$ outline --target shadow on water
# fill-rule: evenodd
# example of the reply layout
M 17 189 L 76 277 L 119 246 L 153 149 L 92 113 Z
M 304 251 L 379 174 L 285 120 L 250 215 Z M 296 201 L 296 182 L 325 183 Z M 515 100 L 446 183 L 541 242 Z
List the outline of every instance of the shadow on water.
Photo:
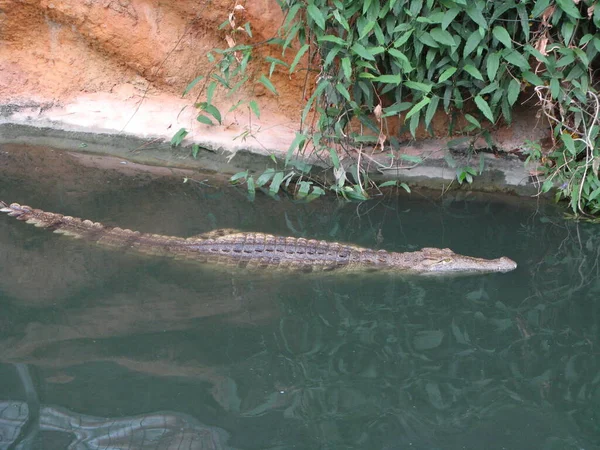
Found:
M 341 204 L 331 199 L 300 205 L 259 196 L 250 204 L 242 191 L 222 185 L 208 174 L 201 183 L 181 184 L 181 179 L 119 176 L 118 172 L 69 167 L 53 179 L 40 168 L 30 174 L 14 161 L 3 166 L 0 199 L 149 232 L 188 236 L 223 227 L 343 241 L 404 252 L 426 246 L 449 247 L 460 253 L 490 258 L 505 255 L 520 263 L 513 273 L 445 279 L 383 276 L 310 276 L 233 273 L 97 249 L 0 217 L 0 449 L 56 448 L 97 449 L 597 449 L 600 438 L 600 267 L 600 234 L 597 227 L 562 222 L 554 208 L 457 193 L 435 201 L 418 195 L 394 197 L 362 204 Z M 54 159 L 46 164 L 55 175 Z

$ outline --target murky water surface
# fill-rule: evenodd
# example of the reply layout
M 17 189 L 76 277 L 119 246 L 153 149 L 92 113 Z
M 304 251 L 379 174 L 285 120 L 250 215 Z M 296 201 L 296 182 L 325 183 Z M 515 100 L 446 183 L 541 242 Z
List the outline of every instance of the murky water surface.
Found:
M 222 227 L 342 241 L 396 251 L 410 251 L 424 246 L 449 247 L 460 253 L 491 258 L 506 254 L 520 264 L 514 273 L 442 279 L 377 276 L 323 277 L 276 274 L 243 274 L 103 250 L 28 226 L 2 214 L 0 221 L 0 449 L 587 449 L 600 449 L 600 227 L 563 222 L 558 210 L 520 200 L 505 202 L 454 194 L 435 201 L 418 194 L 386 197 L 362 204 L 342 204 L 331 198 L 303 205 L 259 195 L 250 203 L 242 190 L 220 185 L 214 177 L 198 175 L 188 182 L 143 175 L 128 178 L 113 171 L 73 167 L 64 172 L 34 158 L 25 164 L 10 152 L 3 152 L 0 198 L 142 231 L 187 236 Z

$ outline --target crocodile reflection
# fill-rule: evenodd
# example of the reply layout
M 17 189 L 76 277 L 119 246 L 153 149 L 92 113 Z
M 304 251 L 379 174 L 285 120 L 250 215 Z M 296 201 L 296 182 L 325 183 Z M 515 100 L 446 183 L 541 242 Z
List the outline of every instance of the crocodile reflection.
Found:
M 230 435 L 223 429 L 204 425 L 191 416 L 176 412 L 161 412 L 114 419 L 78 414 L 61 407 L 49 406 L 41 406 L 35 432 L 35 440 L 40 441 L 44 437 L 44 432 L 58 432 L 63 434 L 62 439 L 50 434 L 45 438 L 62 442 L 66 438 L 70 439 L 68 450 L 95 450 L 100 449 L 123 450 L 191 450 L 200 449 L 223 450 L 232 448 L 225 445 Z M 33 411 L 26 402 L 10 401 L 1 401 L 0 406 L 0 449 L 29 449 L 32 441 L 27 435 L 28 424 Z M 44 442 L 42 448 L 53 447 L 48 442 Z

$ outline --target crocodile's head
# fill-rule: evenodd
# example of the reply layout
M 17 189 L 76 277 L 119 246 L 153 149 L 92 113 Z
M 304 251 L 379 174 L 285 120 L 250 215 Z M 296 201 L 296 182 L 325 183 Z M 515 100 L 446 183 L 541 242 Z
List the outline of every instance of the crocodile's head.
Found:
M 419 251 L 413 252 L 414 258 L 411 268 L 411 272 L 434 275 L 439 274 L 473 274 L 497 272 L 508 272 L 516 269 L 517 265 L 514 261 L 506 257 L 502 257 L 495 259 L 487 259 L 465 256 L 455 253 L 449 249 L 424 248 Z

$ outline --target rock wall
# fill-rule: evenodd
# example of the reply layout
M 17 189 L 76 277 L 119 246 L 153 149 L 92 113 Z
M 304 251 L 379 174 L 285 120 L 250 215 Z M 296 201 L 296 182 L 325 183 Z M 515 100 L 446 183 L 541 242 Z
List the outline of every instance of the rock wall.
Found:
M 24 120 L 59 122 L 67 126 L 103 131 L 123 131 L 142 136 L 170 137 L 181 127 L 187 127 L 193 134 L 221 134 L 223 143 L 250 128 L 257 132 L 257 140 L 265 139 L 267 147 L 277 145 L 277 138 L 293 139 L 293 125 L 299 116 L 304 78 L 277 71 L 272 76 L 280 95 L 276 96 L 259 84 L 251 83 L 234 98 L 225 98 L 225 92 L 216 91 L 215 103 L 224 111 L 239 100 L 256 98 L 261 108 L 261 118 L 250 121 L 248 108 L 242 108 L 227 114 L 222 127 L 207 128 L 197 123 L 192 105 L 199 93 L 200 83 L 182 100 L 181 95 L 186 86 L 197 76 L 208 72 L 213 64 L 206 58 L 207 51 L 215 47 L 228 48 L 226 37 L 233 31 L 229 25 L 219 31 L 219 25 L 227 20 L 235 4 L 242 5 L 234 12 L 237 26 L 249 22 L 252 30 L 252 38 L 240 31 L 233 36 L 239 42 L 261 42 L 272 37 L 284 17 L 275 0 L 232 1 L 228 0 L 180 0 L 176 2 L 153 0 L 0 0 L 0 105 Z M 249 68 L 251 76 L 268 73 L 268 68 L 255 63 Z M 259 128 L 279 129 L 273 133 L 260 133 Z M 257 50 L 264 55 L 272 50 L 265 46 Z

